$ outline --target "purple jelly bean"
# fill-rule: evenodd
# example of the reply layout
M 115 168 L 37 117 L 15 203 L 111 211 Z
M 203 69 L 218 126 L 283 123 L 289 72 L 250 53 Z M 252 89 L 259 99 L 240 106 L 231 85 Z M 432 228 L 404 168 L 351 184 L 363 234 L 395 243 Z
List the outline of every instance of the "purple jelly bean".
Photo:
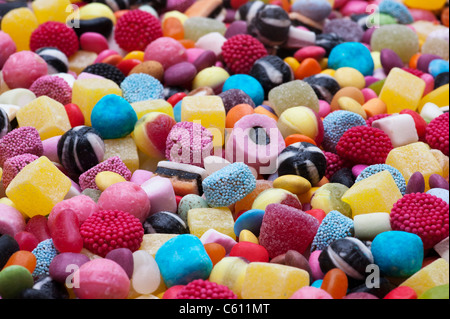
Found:
M 414 172 L 408 181 L 405 194 L 418 193 L 416 192 L 423 193 L 425 190 L 425 181 L 423 175 L 419 172 Z

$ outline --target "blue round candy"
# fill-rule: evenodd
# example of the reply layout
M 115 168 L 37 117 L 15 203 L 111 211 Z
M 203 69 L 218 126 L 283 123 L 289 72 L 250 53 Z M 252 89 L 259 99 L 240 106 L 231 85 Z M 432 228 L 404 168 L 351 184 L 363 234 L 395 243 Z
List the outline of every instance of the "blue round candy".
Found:
M 182 100 L 175 104 L 174 108 L 173 106 L 174 118 L 177 123 L 180 122 L 181 122 L 181 118 L 182 104 Z
M 331 68 L 336 70 L 343 67 L 350 67 L 355 69 L 361 72 L 364 76 L 368 76 L 373 74 L 374 70 L 374 62 L 370 50 L 366 46 L 361 43 L 357 42 L 346 42 L 336 45 L 331 51 L 328 60 L 328 66 Z
M 245 92 L 249 96 L 250 96 L 256 107 L 262 104 L 264 100 L 264 90 L 261 84 L 253 77 L 249 75 L 243 74 L 236 74 L 229 77 L 225 82 L 222 89 L 222 92 L 232 89 L 239 89 Z
M 123 93 L 123 97 L 130 103 L 148 100 L 164 99 L 164 88 L 160 81 L 153 77 L 147 74 L 141 73 L 136 73 L 128 76 L 121 83 L 120 87 Z
M 388 14 L 389 15 L 397 19 L 398 23 L 403 24 L 410 24 L 414 22 L 414 20 L 410 12 L 407 7 L 403 4 L 397 1 L 389 0 L 384 0 L 378 5 L 378 9 L 380 13 Z
M 124 137 L 130 134 L 134 129 L 134 127 L 138 119 L 136 113 L 131 105 L 123 98 L 114 94 L 109 94 L 100 99 L 93 108 L 91 115 L 91 119 L 92 127 L 100 134 L 103 139 L 115 139 Z
M 259 236 L 260 229 L 265 211 L 258 209 L 252 209 L 245 212 L 239 216 L 235 222 L 234 227 L 235 236 L 239 236 L 240 232 L 245 229 L 251 231 L 255 236 Z
M 423 249 L 423 243 L 421 239 L 418 235 L 412 233 L 400 231 L 388 231 L 379 234 L 375 237 L 371 245 L 371 249 L 375 264 L 379 267 L 382 275 L 394 277 L 409 277 L 421 269 L 424 256 Z
M 428 70 L 431 75 L 435 78 L 440 74 L 445 72 L 449 72 L 449 62 L 442 59 L 434 59 L 436 60 L 432 60 L 429 64 Z
M 35 277 L 44 276 L 49 276 L 49 267 L 54 257 L 59 254 L 53 243 L 53 239 L 47 239 L 42 241 L 37 245 L 35 249 L 32 250 L 32 254 L 36 257 L 36 266 L 32 274 L 34 278 Z

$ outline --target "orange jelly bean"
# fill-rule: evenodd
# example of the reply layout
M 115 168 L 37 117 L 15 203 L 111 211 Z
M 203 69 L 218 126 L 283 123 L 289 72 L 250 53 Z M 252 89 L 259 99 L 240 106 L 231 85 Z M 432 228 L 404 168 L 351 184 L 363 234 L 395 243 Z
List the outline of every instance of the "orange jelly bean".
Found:
M 318 74 L 322 71 L 322 69 L 319 63 L 316 59 L 312 58 L 307 58 L 301 62 L 299 67 L 294 71 L 294 75 L 296 79 L 301 80 L 305 78 L 313 75 Z
M 286 147 L 292 144 L 299 142 L 307 142 L 309 143 L 317 146 L 315 141 L 309 137 L 301 134 L 293 134 L 286 137 L 285 140 Z
M 204 247 L 213 264 L 214 265 L 220 261 L 221 259 L 225 257 L 226 253 L 226 252 L 225 248 L 221 245 L 217 243 L 206 243 L 208 244 L 204 244 Z
M 341 269 L 335 268 L 327 272 L 324 277 L 321 288 L 326 291 L 335 299 L 342 299 L 346 295 L 348 286 L 348 279 L 345 273 Z
M 186 49 L 195 48 L 195 42 L 193 40 L 187 39 L 181 39 L 183 40 L 178 40 Z
M 417 53 L 415 54 L 411 57 L 411 58 L 409 62 L 409 66 L 410 68 L 415 69 L 417 68 L 417 64 L 419 57 L 420 59 L 421 53 Z
M 164 20 L 164 21 L 162 25 L 162 29 L 164 37 L 170 37 L 177 40 L 181 40 L 184 39 L 184 29 L 183 25 L 179 19 L 174 17 L 169 17 Z
M 20 250 L 11 255 L 4 267 L 5 268 L 9 266 L 15 265 L 22 266 L 30 271 L 32 274 L 36 266 L 37 261 L 35 255 L 29 251 L 21 250 Z

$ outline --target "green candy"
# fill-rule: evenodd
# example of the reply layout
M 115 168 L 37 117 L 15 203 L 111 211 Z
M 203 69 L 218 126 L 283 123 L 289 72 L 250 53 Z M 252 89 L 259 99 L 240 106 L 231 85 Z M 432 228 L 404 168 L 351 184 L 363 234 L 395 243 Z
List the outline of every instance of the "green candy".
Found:
M 446 285 L 442 285 L 431 288 L 426 291 L 421 295 L 420 295 L 418 299 L 449 299 L 449 284 L 444 284 Z
M 5 299 L 10 299 L 17 298 L 22 291 L 28 288 L 32 288 L 34 284 L 33 278 L 31 274 L 25 267 L 17 265 L 13 265 L 5 268 L 0 272 L 0 296 Z

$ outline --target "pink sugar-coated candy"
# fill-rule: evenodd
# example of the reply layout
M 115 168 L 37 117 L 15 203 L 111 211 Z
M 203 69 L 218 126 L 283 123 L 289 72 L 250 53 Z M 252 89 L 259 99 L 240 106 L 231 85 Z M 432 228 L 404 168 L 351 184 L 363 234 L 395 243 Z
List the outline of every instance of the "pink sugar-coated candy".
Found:
M 366 102 L 374 98 L 376 98 L 378 97 L 376 93 L 376 92 L 369 88 L 363 88 L 361 91 L 362 95 L 363 94 L 365 102 Z
M 367 165 L 359 164 L 352 167 L 352 173 L 355 178 L 360 175 L 363 170 L 367 167 L 368 167 Z
M 94 52 L 98 54 L 108 49 L 109 45 L 107 40 L 104 36 L 99 33 L 93 32 L 84 32 L 80 37 L 80 43 L 81 49 L 87 51 Z
M 187 62 L 192 63 L 194 63 L 197 58 L 203 53 L 206 51 L 204 49 L 196 48 L 190 48 L 186 50 L 187 58 Z
M 308 58 L 312 58 L 318 60 L 322 59 L 325 55 L 327 51 L 323 48 L 318 46 L 308 46 L 302 48 L 295 52 L 294 57 L 296 59 L 300 62 Z
M 173 213 L 177 213 L 177 206 L 176 202 L 175 193 L 171 181 L 167 178 L 158 176 L 154 176 L 142 184 L 141 186 L 143 190 L 146 193 L 151 205 L 149 216 L 161 211 L 165 211 Z
M 0 234 L 5 234 L 9 235 L 13 237 L 19 232 L 23 231 L 25 229 L 26 223 L 24 218 L 22 214 L 15 208 L 5 204 L 0 203 Z
M 140 186 L 145 182 L 150 179 L 153 175 L 153 173 L 149 171 L 145 170 L 141 170 L 139 169 L 135 171 L 134 171 L 131 177 L 130 181 Z
M 350 16 L 353 14 L 362 14 L 366 13 L 366 11 L 368 4 L 366 1 L 360 1 L 356 0 L 354 1 L 349 1 L 341 8 L 340 12 L 345 16 Z
M 94 61 L 94 63 L 99 63 L 109 56 L 113 55 L 117 55 L 118 53 L 117 51 L 109 49 L 107 49 L 99 53 L 97 57 Z
M 200 241 L 201 241 L 203 245 L 209 243 L 216 243 L 221 245 L 225 248 L 226 254 L 230 253 L 232 248 L 237 244 L 236 240 L 225 234 L 219 232 L 214 229 L 209 229 L 201 236 Z
M 165 70 L 171 66 L 175 64 L 187 61 L 188 57 L 185 49 L 181 43 L 176 40 L 172 38 L 166 37 L 162 37 L 155 40 L 149 44 L 146 48 L 144 52 L 144 61 L 154 60 L 158 62 L 162 65 Z
M 79 269 L 74 272 L 73 277 L 79 279 L 78 285 L 74 284 L 73 290 L 76 296 L 80 299 L 125 299 L 129 293 L 130 285 L 130 280 L 124 269 L 117 262 L 104 258 L 97 258 L 83 264 Z
M 331 111 L 331 107 L 329 103 L 328 102 L 323 100 L 319 100 L 319 116 L 322 118 L 326 117 Z
M 1 70 L 4 64 L 9 57 L 11 55 L 16 52 L 17 48 L 14 42 L 10 36 L 6 33 L 2 31 L 0 31 L 0 70 Z
M 56 216 L 61 212 L 67 209 L 72 209 L 77 215 L 80 225 L 92 214 L 100 210 L 97 203 L 88 196 L 81 194 L 82 195 L 75 196 L 69 199 L 66 199 L 56 204 L 53 208 L 48 217 L 48 225 L 51 229 L 53 224 Z
M 126 181 L 113 184 L 103 191 L 99 198 L 97 203 L 100 210 L 117 210 L 127 212 L 139 219 L 142 223 L 149 215 L 152 204 L 144 189 L 134 183 Z
M 43 140 L 42 142 L 43 146 L 43 156 L 46 156 L 50 161 L 54 162 L 59 163 L 59 160 L 57 152 L 57 146 L 58 142 L 61 137 L 60 135 Z
M 85 79 L 104 79 L 104 77 L 99 75 L 94 74 L 86 72 L 81 72 L 78 76 L 78 78 L 76 78 L 80 80 Z
M 309 286 L 305 286 L 296 291 L 289 299 L 333 299 L 331 295 L 329 293 L 322 289 L 314 287 Z
M 82 251 L 83 245 L 83 239 L 80 233 L 79 227 L 79 223 L 76 212 L 69 208 L 64 210 L 57 214 L 50 230 L 52 237 L 53 243 L 56 249 L 60 252 L 67 252 L 78 253 Z
M 317 280 L 322 279 L 324 278 L 324 274 L 321 269 L 320 267 L 319 260 L 318 261 L 319 256 L 322 251 L 318 250 L 311 252 L 310 256 L 309 257 L 308 262 L 310 266 L 312 275 L 314 281 Z
M 30 251 L 30 252 L 34 250 L 37 246 L 39 244 L 39 240 L 32 233 L 25 231 L 21 231 L 17 233 L 16 233 L 14 237 L 14 238 L 17 242 L 19 245 L 20 250 Z
M 46 217 L 41 215 L 36 215 L 31 218 L 28 221 L 25 228 L 25 231 L 29 232 L 36 236 L 36 237 L 39 241 L 40 242 L 47 239 L 50 239 L 51 237 L 48 225 L 48 222 Z
M 419 9 L 409 8 L 409 11 L 415 22 L 416 21 L 424 21 L 437 22 L 438 20 L 436 18 L 435 14 L 430 11 L 422 9 Z
M 37 54 L 31 51 L 22 51 L 12 54 L 5 62 L 2 71 L 4 80 L 10 89 L 21 88 L 27 89 L 32 85 L 34 81 L 48 73 L 47 64 L 44 59 Z

